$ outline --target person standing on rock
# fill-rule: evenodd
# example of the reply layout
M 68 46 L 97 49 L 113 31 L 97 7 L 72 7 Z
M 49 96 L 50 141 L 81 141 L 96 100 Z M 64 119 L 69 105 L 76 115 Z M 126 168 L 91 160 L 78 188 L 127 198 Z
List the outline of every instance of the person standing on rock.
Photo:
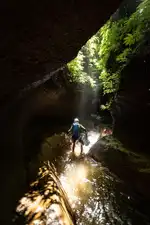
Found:
M 76 142 L 79 141 L 81 145 L 81 155 L 83 152 L 83 145 L 84 143 L 83 142 L 82 135 L 85 131 L 87 137 L 87 132 L 85 127 L 81 124 L 79 123 L 79 119 L 77 118 L 75 118 L 73 123 L 68 131 L 69 134 L 71 131 L 72 137 L 72 144 L 73 142 L 72 147 L 72 152 L 74 153 Z

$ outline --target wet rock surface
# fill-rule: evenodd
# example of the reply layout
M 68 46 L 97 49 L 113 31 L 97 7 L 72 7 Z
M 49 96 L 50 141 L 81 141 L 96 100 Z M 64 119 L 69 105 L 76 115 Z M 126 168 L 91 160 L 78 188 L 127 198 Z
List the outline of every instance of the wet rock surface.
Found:
M 1 134 L 1 149 L 3 149 L 1 158 L 2 162 L 0 165 L 4 173 L 1 174 L 1 178 L 4 182 L 1 188 L 3 193 L 1 197 L 4 203 L 2 210 L 4 214 L 7 208 L 7 213 L 12 212 L 13 214 L 12 208 L 15 209 L 16 200 L 23 190 L 24 193 L 30 182 L 36 175 L 38 169 L 37 156 L 40 151 L 42 142 L 44 138 L 58 132 L 67 131 L 73 118 L 79 113 L 80 100 L 83 93 L 83 87 L 76 87 L 76 85 L 68 83 L 67 77 L 63 73 L 63 69 L 59 73 L 53 74 L 53 78 L 38 87 L 29 89 L 24 93 L 22 92 L 18 98 L 14 100 L 10 106 L 5 108 L 3 112 L 5 116 L 1 122 L 2 133 Z M 87 107 L 87 113 L 94 109 L 91 104 L 87 100 L 80 105 Z M 87 93 L 88 98 L 92 98 L 92 90 L 87 87 Z M 4 216 L 7 225 L 7 219 L 12 219 Z M 12 199 L 11 200 L 8 206 L 8 199 Z M 68 127 L 63 128 L 68 124 Z
M 112 136 L 106 136 L 98 141 L 91 149 L 89 153 L 89 156 L 93 158 L 97 161 L 101 162 L 102 165 L 107 168 L 121 180 L 127 188 L 133 195 L 137 201 L 139 209 L 148 215 L 149 210 L 150 210 L 148 202 L 149 202 L 150 198 L 149 192 L 150 184 L 149 179 L 150 181 L 150 159 L 147 155 L 136 154 L 130 150 L 125 149 L 123 146 L 119 141 Z
M 128 161 L 128 169 L 123 167 L 127 164 L 127 157 L 122 161 L 115 151 L 111 154 L 104 155 L 104 147 L 99 156 L 99 163 L 88 156 L 91 154 L 86 155 L 92 145 L 84 147 L 84 155 L 80 156 L 80 146 L 77 145 L 74 154 L 71 153 L 70 148 L 70 140 L 68 136 L 63 133 L 57 133 L 57 134 L 47 138 L 43 141 L 42 153 L 38 156 L 44 160 L 53 158 L 53 162 L 57 169 L 45 166 L 39 168 L 39 175 L 36 180 L 31 185 L 28 192 L 20 200 L 17 209 L 18 213 L 15 222 L 19 221 L 21 215 L 26 215 L 27 224 L 31 224 L 29 222 L 40 224 L 54 224 L 54 218 L 56 223 L 67 224 L 67 225 L 72 223 L 66 220 L 67 211 L 63 211 L 60 213 L 54 205 L 58 205 L 57 201 L 53 202 L 53 196 L 55 200 L 61 196 L 65 206 L 72 217 L 73 224 L 90 224 L 94 225 L 99 224 L 105 225 L 109 223 L 110 225 L 119 224 L 146 225 L 150 224 L 148 200 L 143 201 L 142 197 L 137 194 L 134 189 L 132 189 L 127 180 L 122 180 L 123 176 L 114 175 L 112 168 L 111 160 L 116 157 L 115 163 L 118 163 L 120 175 L 124 169 L 124 171 L 133 175 L 133 181 L 135 182 L 134 174 Z M 93 145 L 99 136 L 99 132 L 89 127 L 88 137 Z M 112 139 L 105 136 L 105 148 L 110 147 L 112 144 L 115 148 L 119 147 L 119 143 Z M 62 195 L 61 188 L 63 188 L 67 197 L 67 202 L 64 195 Z M 56 177 L 55 182 L 50 182 L 52 177 Z M 61 156 L 58 152 L 62 150 L 64 152 Z M 51 152 L 55 150 L 55 157 Z M 59 202 L 61 207 L 63 202 Z M 124 163 L 124 164 L 120 165 L 119 163 Z M 71 210 L 69 209 L 71 205 Z

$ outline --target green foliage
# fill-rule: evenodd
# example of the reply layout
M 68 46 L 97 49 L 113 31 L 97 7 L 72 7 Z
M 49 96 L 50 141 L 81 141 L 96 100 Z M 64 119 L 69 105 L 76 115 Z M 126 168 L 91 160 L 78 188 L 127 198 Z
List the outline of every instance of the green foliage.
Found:
M 99 61 L 99 67 L 101 70 L 100 79 L 103 84 L 103 88 L 104 94 L 110 93 L 114 93 L 118 91 L 119 87 L 121 72 L 133 56 L 137 54 L 139 46 L 143 43 L 144 35 L 148 31 L 149 27 L 150 17 L 150 0 L 145 0 L 138 6 L 136 11 L 128 18 L 120 19 L 119 21 L 111 22 L 111 18 L 104 26 L 101 30 L 102 42 L 101 40 L 99 55 L 100 60 Z M 109 65 L 109 61 L 112 55 L 113 59 L 111 61 L 111 65 Z
M 150 0 L 143 0 L 138 6 L 135 12 L 128 18 L 119 19 L 118 21 L 114 21 L 111 19 L 100 29 L 96 35 L 91 38 L 81 50 L 78 55 L 79 56 L 67 65 L 73 77 L 76 81 L 83 82 L 90 82 L 96 79 L 96 75 L 98 74 L 99 82 L 102 86 L 104 95 L 109 95 L 110 99 L 106 106 L 102 106 L 103 109 L 111 107 L 112 100 L 114 95 L 119 89 L 121 73 L 125 66 L 130 62 L 131 58 L 138 54 L 141 46 L 143 45 L 145 39 L 145 35 L 150 31 Z
M 112 103 L 112 98 L 111 101 L 110 101 L 104 105 L 102 105 L 99 107 L 103 110 L 108 110 L 110 107 Z
M 68 68 L 72 75 L 72 81 L 74 82 L 78 82 L 76 81 L 81 82 L 84 80 L 83 65 L 82 66 L 83 62 L 83 57 L 84 57 L 82 53 L 80 52 L 79 52 L 77 57 L 69 63 L 68 64 Z
M 124 39 L 124 43 L 126 46 L 130 46 L 134 44 L 135 44 L 136 40 L 137 39 L 135 39 L 133 34 L 127 34 L 127 35 Z
M 96 64 L 97 62 L 98 53 L 98 49 L 97 49 L 99 45 L 97 44 L 100 42 L 100 38 L 96 35 L 95 35 L 87 42 L 85 46 L 83 46 L 81 50 L 79 52 L 76 58 L 67 64 L 69 70 L 72 76 L 71 77 L 71 82 L 78 82 L 83 84 L 87 83 L 91 85 L 93 88 L 96 84 L 96 75 L 98 75 L 98 72 Z

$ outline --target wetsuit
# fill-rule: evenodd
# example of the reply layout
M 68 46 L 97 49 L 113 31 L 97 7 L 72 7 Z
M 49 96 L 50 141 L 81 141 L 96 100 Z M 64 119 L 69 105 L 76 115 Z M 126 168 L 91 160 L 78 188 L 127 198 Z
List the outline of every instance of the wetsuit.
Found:
M 83 144 L 82 138 L 81 137 L 81 133 L 84 131 L 86 131 L 86 128 L 77 122 L 74 122 L 69 130 L 69 133 L 71 130 L 72 134 L 72 140 L 74 144 L 77 140 Z

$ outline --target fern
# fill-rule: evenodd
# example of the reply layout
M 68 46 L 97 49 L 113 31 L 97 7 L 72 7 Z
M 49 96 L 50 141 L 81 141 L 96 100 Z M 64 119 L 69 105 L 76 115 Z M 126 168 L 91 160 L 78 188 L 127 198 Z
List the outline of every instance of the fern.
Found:
M 133 34 L 127 34 L 127 35 L 124 39 L 124 43 L 126 46 L 130 46 L 134 44 L 135 44 L 136 41 Z

